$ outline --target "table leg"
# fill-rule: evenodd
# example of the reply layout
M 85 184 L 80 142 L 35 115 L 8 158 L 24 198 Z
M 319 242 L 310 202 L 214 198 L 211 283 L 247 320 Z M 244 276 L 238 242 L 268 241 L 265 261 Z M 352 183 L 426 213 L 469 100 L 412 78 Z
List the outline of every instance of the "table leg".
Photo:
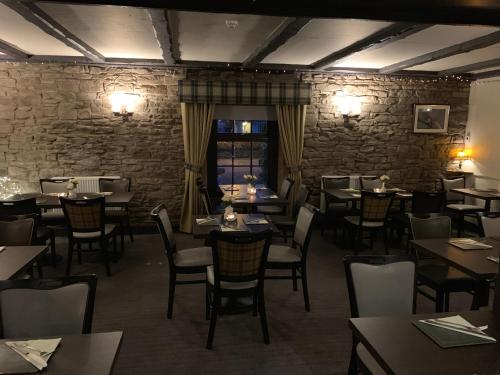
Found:
M 471 309 L 473 310 L 477 310 L 481 307 L 486 306 L 488 306 L 489 302 L 489 282 L 486 280 L 476 280 L 475 291 L 475 292 L 472 303 Z
M 490 212 L 491 208 L 491 200 L 487 199 L 486 201 L 485 199 L 485 212 L 488 213 Z

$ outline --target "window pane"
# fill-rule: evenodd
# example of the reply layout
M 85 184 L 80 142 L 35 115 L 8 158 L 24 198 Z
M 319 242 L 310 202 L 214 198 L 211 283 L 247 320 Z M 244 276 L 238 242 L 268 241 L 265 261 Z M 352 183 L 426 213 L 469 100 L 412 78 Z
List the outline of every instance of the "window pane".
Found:
M 250 156 L 251 154 L 251 143 L 249 142 L 234 142 L 234 165 L 237 166 L 250 166 L 251 164 Z
M 217 120 L 217 133 L 232 133 L 233 131 L 233 121 L 231 120 Z
M 227 166 L 232 164 L 232 142 L 228 142 L 221 141 L 217 142 L 217 165 L 220 166 Z
M 252 133 L 255 134 L 267 134 L 267 121 L 259 120 L 257 121 L 252 121 Z
M 234 177 L 233 175 L 234 180 L 234 184 L 244 184 L 247 182 L 243 179 L 243 175 L 248 174 L 250 174 L 250 167 L 248 166 L 246 167 L 234 167 Z
M 267 172 L 268 164 L 268 144 L 265 142 L 253 142 L 252 164 L 253 174 L 257 176 L 259 179 L 256 183 L 263 184 L 267 184 L 267 178 L 268 170 Z
M 234 133 L 239 134 L 250 134 L 252 130 L 252 124 L 250 121 L 246 120 L 235 120 L 234 125 Z
M 217 180 L 217 184 L 219 185 L 224 184 L 222 185 L 231 184 L 232 182 L 231 178 L 232 176 L 232 169 L 230 166 L 226 167 L 222 167 L 218 166 L 217 169 L 217 175 L 218 173 Z

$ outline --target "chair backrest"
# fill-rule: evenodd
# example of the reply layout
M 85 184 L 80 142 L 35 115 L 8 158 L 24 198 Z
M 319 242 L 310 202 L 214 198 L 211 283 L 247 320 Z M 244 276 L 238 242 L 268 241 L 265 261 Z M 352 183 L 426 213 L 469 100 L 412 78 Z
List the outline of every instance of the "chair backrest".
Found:
M 198 188 L 202 201 L 205 210 L 207 215 L 210 215 L 214 213 L 209 194 L 208 189 L 203 185 L 199 185 Z
M 70 179 L 69 178 L 65 178 L 63 179 L 40 179 L 40 182 L 41 192 L 46 194 L 49 193 L 60 193 L 67 192 L 67 184 Z
M 99 178 L 99 192 L 129 192 L 131 187 L 131 182 L 130 178 L 121 178 L 117 179 L 105 178 Z
M 96 275 L 85 275 L 51 279 L 36 279 L 0 281 L 0 319 L 3 338 L 41 337 L 46 336 L 54 336 L 74 334 L 86 334 L 91 332 L 97 280 Z
M 332 177 L 322 176 L 322 183 L 323 189 L 346 189 L 350 187 L 350 178 L 349 176 L 337 177 Z
M 445 205 L 446 198 L 446 194 L 444 191 L 436 192 L 413 191 L 412 198 L 412 208 L 411 212 L 415 214 L 441 213 Z
M 294 181 L 289 178 L 285 178 L 282 183 L 279 194 L 279 197 L 282 199 L 288 199 L 288 197 L 291 191 L 292 186 L 294 185 Z
M 445 238 L 449 238 L 451 234 L 451 221 L 449 217 L 445 216 L 422 218 L 410 216 L 410 224 L 411 236 L 414 240 L 433 239 Z
M 247 232 L 223 232 L 215 230 L 210 233 L 210 242 L 212 246 L 214 273 L 214 285 L 220 288 L 220 281 L 237 282 L 244 282 L 258 280 L 258 284 L 262 285 L 267 258 L 273 232 L 269 230 L 257 233 Z
M 89 199 L 69 199 L 60 197 L 60 200 L 69 229 L 70 235 L 75 232 L 85 233 L 86 232 L 101 232 L 101 235 L 104 235 L 105 217 L 105 197 L 100 197 Z
M 360 188 L 363 190 L 372 190 L 376 188 L 380 188 L 382 186 L 382 182 L 379 178 L 375 177 L 360 177 Z
M 361 204 L 360 208 L 361 214 L 361 221 L 378 221 L 376 222 L 386 221 L 395 193 L 393 192 L 377 193 L 369 191 L 361 191 Z
M 478 213 L 478 217 L 479 219 L 481 236 L 486 237 L 493 237 L 500 236 L 500 213 Z
M 154 220 L 162 237 L 163 242 L 165 247 L 165 251 L 169 262 L 169 267 L 174 267 L 175 263 L 173 257 L 173 256 L 176 251 L 176 244 L 175 237 L 173 229 L 167 210 L 166 206 L 164 204 L 160 204 L 152 210 L 150 214 L 152 219 Z
M 454 178 L 452 179 L 448 179 L 441 177 L 442 190 L 446 192 L 446 202 L 460 202 L 464 201 L 464 197 L 462 194 L 449 191 L 452 189 L 459 188 L 465 188 L 465 177 Z
M 297 218 L 294 232 L 293 241 L 295 245 L 299 246 L 301 253 L 302 257 L 306 257 L 312 232 L 314 219 L 316 215 L 319 210 L 313 206 L 307 204 L 300 208 Z
M 0 245 L 7 246 L 27 246 L 31 245 L 35 235 L 35 217 L 18 219 L 15 217 L 11 217 L 0 221 Z
M 297 197 L 292 210 L 292 218 L 296 218 L 299 212 L 300 208 L 301 207 L 308 202 L 311 193 L 311 189 L 302 183 L 301 185 L 298 192 Z
M 17 200 L 5 201 L 0 201 L 0 218 L 5 217 L 16 215 L 23 215 L 38 214 L 39 212 L 36 203 L 36 198 L 32 198 L 22 199 Z
M 416 262 L 414 258 L 409 256 L 346 256 L 344 262 L 352 317 L 364 317 L 390 315 L 408 315 L 415 313 Z

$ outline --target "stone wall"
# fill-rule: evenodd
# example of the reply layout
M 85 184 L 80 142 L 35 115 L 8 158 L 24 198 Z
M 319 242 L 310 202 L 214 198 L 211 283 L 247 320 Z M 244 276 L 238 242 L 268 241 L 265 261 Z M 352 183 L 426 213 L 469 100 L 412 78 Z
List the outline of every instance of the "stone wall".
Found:
M 58 175 L 91 175 L 114 174 L 131 177 L 136 194 L 132 207 L 135 225 L 148 221 L 149 210 L 160 201 L 166 202 L 175 222 L 179 215 L 183 188 L 183 151 L 180 107 L 177 95 L 177 81 L 186 77 L 194 79 L 289 80 L 302 79 L 312 84 L 313 101 L 307 112 L 304 157 L 304 181 L 317 189 L 321 174 L 389 174 L 396 185 L 409 188 L 432 186 L 435 179 L 450 160 L 450 135 L 413 134 L 413 103 L 451 104 L 449 132 L 463 135 L 467 118 L 469 85 L 452 81 L 429 82 L 383 76 L 292 73 L 279 74 L 171 69 L 123 68 L 79 65 L 0 63 L 0 175 L 8 175 L 36 186 L 38 179 Z M 332 95 L 341 90 L 360 97 L 362 102 L 362 113 L 351 129 L 344 128 L 342 119 L 333 106 Z M 133 117 L 127 123 L 112 115 L 109 95 L 117 91 L 140 93 L 142 99 Z

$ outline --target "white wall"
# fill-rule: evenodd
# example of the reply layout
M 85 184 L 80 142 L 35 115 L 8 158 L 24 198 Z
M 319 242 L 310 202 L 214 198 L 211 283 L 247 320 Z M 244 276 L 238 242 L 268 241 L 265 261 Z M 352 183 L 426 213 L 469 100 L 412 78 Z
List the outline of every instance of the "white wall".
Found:
M 464 162 L 463 169 L 474 173 L 474 183 L 477 188 L 500 188 L 500 77 L 489 79 L 476 81 L 471 86 L 469 105 L 469 114 L 466 133 L 470 133 L 470 138 L 466 143 L 466 147 L 472 148 L 472 160 Z

